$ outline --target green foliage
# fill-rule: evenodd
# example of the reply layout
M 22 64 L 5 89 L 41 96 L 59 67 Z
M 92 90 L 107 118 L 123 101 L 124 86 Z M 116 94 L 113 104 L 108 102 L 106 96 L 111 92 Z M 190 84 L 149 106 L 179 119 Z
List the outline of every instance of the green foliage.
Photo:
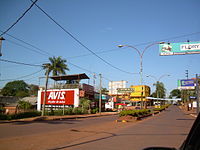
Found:
M 18 102 L 18 108 L 25 110 L 27 110 L 31 109 L 32 106 L 30 102 L 26 101 L 22 101 L 22 100 Z
M 57 57 L 49 57 L 50 65 L 45 65 L 43 68 L 47 70 L 46 75 L 49 71 L 49 73 L 52 72 L 53 76 L 56 76 L 62 74 L 66 74 L 65 70 L 69 70 L 69 69 L 65 63 L 67 62 L 66 60 L 61 58 L 61 56 Z
M 73 110 L 73 114 L 77 114 L 78 115 L 83 114 L 82 108 L 78 107 L 75 107 Z
M 18 97 L 28 97 L 29 95 L 30 94 L 24 91 L 18 91 L 15 96 Z
M 28 93 L 28 88 L 29 89 L 27 84 L 22 80 L 15 80 L 17 81 L 8 82 L 4 87 L 1 92 L 2 95 L 5 96 L 15 96 L 19 95 L 23 97 L 24 96 L 26 95 L 27 97 Z M 27 94 L 25 94 L 23 93 L 27 93 Z
M 77 107 L 73 108 L 71 107 L 67 107 L 69 108 L 65 108 L 64 111 L 64 115 L 77 115 L 84 114 L 88 114 L 88 110 L 86 109 L 81 108 L 83 107 Z M 62 116 L 63 114 L 63 109 L 58 109 L 60 110 L 54 110 L 50 112 L 49 112 L 44 113 L 52 116 L 54 115 L 57 116 Z
M 69 107 L 65 109 L 64 112 L 65 115 L 72 115 L 73 113 L 73 108 L 71 107 Z
M 171 91 L 170 94 L 171 99 L 172 97 L 181 98 L 181 91 L 179 89 L 175 89 Z
M 166 95 L 166 90 L 163 83 L 158 81 L 154 84 L 156 87 L 156 91 L 151 95 L 154 97 L 164 98 Z
M 90 107 L 91 101 L 89 99 L 81 98 L 80 101 L 80 106 L 84 109 L 89 109 Z
M 2 106 L 0 106 L 0 114 L 4 114 L 5 112 L 5 108 Z
M 129 115 L 134 117 L 138 117 L 146 115 L 151 113 L 151 110 L 149 109 L 143 109 L 139 110 L 124 110 L 119 113 L 120 118 L 122 116 L 128 116 Z
M 90 111 L 92 112 L 90 113 L 95 114 L 99 112 L 99 109 L 97 108 L 95 108 Z
M 101 92 L 103 93 L 101 94 L 108 94 L 109 90 L 106 89 L 108 88 L 102 88 Z
M 8 115 L 4 114 L 0 114 L 0 120 L 11 120 L 18 119 L 27 118 L 39 116 L 41 115 L 41 113 L 37 111 L 29 111 L 31 112 L 27 112 L 16 114 Z

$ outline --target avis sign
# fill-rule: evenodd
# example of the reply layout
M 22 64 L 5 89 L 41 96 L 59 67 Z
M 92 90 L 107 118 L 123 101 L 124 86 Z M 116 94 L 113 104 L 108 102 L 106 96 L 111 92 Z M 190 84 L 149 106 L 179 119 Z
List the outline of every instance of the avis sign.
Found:
M 74 105 L 74 91 L 72 90 L 70 91 L 55 90 L 51 91 L 47 91 L 46 96 L 46 103 L 44 104 L 57 105 Z M 44 102 L 44 90 L 41 94 L 41 104 L 45 103 Z

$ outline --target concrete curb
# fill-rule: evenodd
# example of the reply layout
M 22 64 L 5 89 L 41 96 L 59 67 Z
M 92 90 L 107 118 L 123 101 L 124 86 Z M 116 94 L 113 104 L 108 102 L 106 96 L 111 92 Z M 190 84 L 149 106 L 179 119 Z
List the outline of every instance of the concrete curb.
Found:
M 59 116 L 43 116 L 43 117 L 41 116 L 29 118 L 20 119 L 12 120 L 0 120 L 0 124 L 5 123 L 21 122 L 32 122 L 37 121 L 35 122 L 40 121 L 47 121 L 58 120 L 71 119 L 86 118 L 99 117 L 112 115 L 116 115 L 119 113 L 117 112 L 107 112 L 103 113 L 99 114 L 100 113 L 95 114 L 81 115 L 75 115 Z

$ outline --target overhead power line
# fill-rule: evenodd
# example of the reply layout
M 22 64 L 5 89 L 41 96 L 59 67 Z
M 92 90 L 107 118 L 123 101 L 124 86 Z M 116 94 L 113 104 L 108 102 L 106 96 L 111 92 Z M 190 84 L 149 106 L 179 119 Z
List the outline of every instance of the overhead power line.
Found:
M 28 77 L 36 74 L 42 71 L 43 69 L 40 70 L 35 72 L 24 76 L 18 77 L 14 79 L 8 79 L 0 80 L 0 82 L 5 81 L 17 80 L 20 79 Z
M 192 36 L 193 35 L 200 34 L 200 30 L 199 32 L 195 32 L 187 34 L 179 35 L 180 36 L 175 36 L 163 39 L 159 40 L 152 41 L 150 42 L 146 42 L 134 45 L 136 48 L 136 46 L 140 46 L 149 44 L 159 42 L 163 42 L 174 39 L 178 39 L 184 37 Z
M 21 42 L 37 50 L 33 50 L 36 51 L 39 53 L 41 52 L 43 55 L 52 55 L 54 54 L 50 54 L 50 53 L 35 46 L 34 45 L 27 42 L 14 36 L 10 34 L 6 33 L 7 36 L 11 37 L 16 40 Z M 4 32 L 2 31 L 0 30 L 0 32 Z
M 10 34 L 6 33 L 6 35 L 12 37 L 12 38 L 25 44 L 32 47 L 33 49 L 27 48 L 31 50 L 32 51 L 36 51 L 34 52 L 39 53 L 43 55 L 50 56 L 54 56 L 54 54 L 52 54 L 35 46 L 34 45 L 27 42 L 14 36 Z M 152 43 L 158 42 L 160 41 L 164 41 L 168 40 L 175 39 L 183 37 L 191 36 L 193 35 L 200 34 L 200 32 L 192 32 L 194 33 L 179 35 L 180 36 L 175 36 L 167 38 L 160 40 L 156 40 L 151 42 L 147 42 L 141 43 L 134 45 L 135 47 L 145 45 Z M 116 51 L 117 51 L 121 50 L 118 48 L 114 48 L 116 49 L 106 50 L 105 50 L 97 52 L 95 52 L 99 54 L 106 53 Z M 92 55 L 94 54 L 89 53 L 87 54 L 80 55 L 68 57 L 66 58 L 68 59 L 82 57 Z M 12 43 L 22 47 L 26 48 L 28 47 L 25 47 L 22 45 L 7 39 L 5 40 L 8 41 Z M 3 32 L 1 29 L 0 32 L 2 32 L 3 34 Z M 34 50 L 35 48 L 37 50 Z
M 83 47 L 90 52 L 95 56 L 101 60 L 105 63 L 113 68 L 114 68 L 122 72 L 129 74 L 139 74 L 137 73 L 132 73 L 121 69 L 113 65 L 101 57 L 99 56 L 84 44 L 74 36 L 62 26 L 54 19 L 47 13 L 38 5 L 35 3 L 35 6 L 41 11 L 51 20 L 59 27 L 67 34 L 72 38 Z M 33 2 L 32 0 L 30 1 Z
M 26 50 L 30 50 L 30 51 L 40 54 L 44 56 L 50 56 L 48 54 L 44 53 L 41 52 L 27 47 L 17 43 L 13 41 L 7 39 L 6 41 L 10 42 L 11 43 L 22 47 L 26 49 Z
M 31 66 L 38 67 L 42 67 L 42 65 L 31 64 L 20 62 L 8 60 L 4 59 L 0 59 L 0 61 L 2 61 L 16 64 L 23 65 Z
M 33 2 L 32 3 L 28 9 L 14 22 L 8 29 L 3 32 L 0 36 L 4 35 L 6 33 L 16 25 L 25 15 L 34 5 L 34 3 L 35 5 L 38 0 L 36 0 Z

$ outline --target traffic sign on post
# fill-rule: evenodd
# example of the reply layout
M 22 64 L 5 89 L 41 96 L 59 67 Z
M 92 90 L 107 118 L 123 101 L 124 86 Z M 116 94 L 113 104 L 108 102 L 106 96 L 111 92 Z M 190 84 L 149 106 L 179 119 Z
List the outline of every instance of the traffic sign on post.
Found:
M 134 92 L 134 89 L 132 88 L 117 88 L 118 93 L 130 93 Z

